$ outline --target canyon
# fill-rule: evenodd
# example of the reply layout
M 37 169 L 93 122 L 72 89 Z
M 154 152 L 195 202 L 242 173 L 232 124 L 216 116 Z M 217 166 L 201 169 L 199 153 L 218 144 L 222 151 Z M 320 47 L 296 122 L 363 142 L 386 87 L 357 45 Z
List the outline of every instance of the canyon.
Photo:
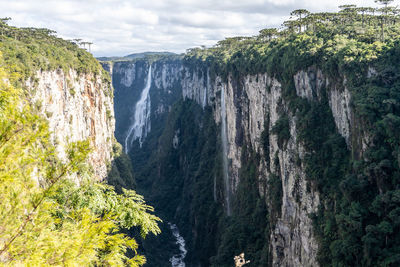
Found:
M 380 8 L 359 8 L 354 5 L 342 5 L 339 12 L 311 13 L 302 9 L 293 11 L 291 20 L 284 22 L 282 29 L 268 28 L 251 37 L 229 37 L 210 47 L 202 46 L 188 49 L 185 53 L 149 52 L 118 57 L 95 59 L 85 46 L 92 43 L 78 39 L 64 40 L 48 29 L 20 28 L 8 25 L 9 18 L 0 19 L 0 125 L 0 196 L 0 233 L 0 264 L 23 265 L 102 265 L 228 267 L 245 254 L 247 266 L 398 266 L 400 243 L 400 136 L 398 132 L 400 125 L 400 40 L 398 36 L 398 14 L 388 5 L 393 1 L 375 1 L 385 6 Z
M 315 218 L 327 201 L 325 194 L 310 178 L 309 160 L 316 151 L 305 136 L 315 126 L 305 125 L 293 103 L 322 109 L 319 115 L 325 122 L 315 128 L 322 127 L 329 130 L 322 138 L 333 138 L 335 146 L 344 152 L 343 163 L 350 157 L 362 160 L 373 139 L 362 126 L 352 107 L 353 97 L 345 76 L 334 78 L 317 65 L 298 70 L 291 77 L 293 96 L 288 98 L 288 82 L 269 72 L 237 75 L 233 73 L 221 74 L 210 68 L 187 62 L 182 55 L 169 55 L 156 58 L 138 58 L 134 60 L 101 62 L 104 69 L 110 73 L 114 92 L 101 76 L 60 71 L 37 72 L 36 81 L 28 80 L 26 86 L 33 96 L 31 101 L 48 120 L 52 133 L 52 141 L 56 146 L 60 158 L 65 158 L 65 146 L 68 142 L 89 139 L 93 150 L 88 161 L 99 181 L 106 179 L 117 187 L 136 188 L 155 208 L 158 215 L 169 224 L 162 224 L 163 240 L 169 244 L 165 250 L 155 239 L 142 240 L 144 253 L 148 258 L 148 266 L 172 265 L 177 266 L 229 266 L 230 258 L 243 252 L 250 258 L 255 266 L 320 266 L 319 255 L 321 243 L 316 233 Z M 123 145 L 123 150 L 130 156 L 135 176 L 118 174 L 118 178 L 110 178 L 117 165 L 115 155 L 118 145 L 115 138 Z M 372 79 L 378 72 L 370 68 L 368 74 Z
M 103 63 L 106 69 L 112 69 L 112 78 L 116 96 L 115 101 L 116 121 L 120 126 L 116 133 L 120 141 L 127 140 L 132 132 L 126 126 L 134 122 L 130 119 L 136 113 L 151 78 L 150 97 L 157 95 L 151 102 L 151 113 L 149 117 L 151 129 L 164 128 L 174 105 L 180 101 L 194 101 L 198 106 L 197 110 L 209 111 L 217 128 L 222 129 L 212 134 L 218 136 L 220 147 L 217 158 L 222 156 L 221 177 L 215 174 L 207 188 L 212 188 L 211 199 L 224 210 L 223 216 L 231 216 L 231 205 L 236 196 L 241 178 L 241 168 L 245 165 L 243 155 L 250 150 L 259 157 L 255 166 L 257 170 L 255 193 L 271 209 L 272 203 L 267 199 L 276 198 L 280 206 L 274 208 L 275 215 L 274 222 L 270 227 L 268 236 L 264 236 L 271 257 L 269 261 L 274 266 L 318 266 L 317 258 L 318 246 L 313 230 L 311 215 L 317 212 L 321 201 L 318 190 L 310 189 L 310 182 L 306 179 L 305 165 L 301 162 L 308 152 L 297 138 L 297 119 L 282 96 L 284 87 L 280 81 L 267 73 L 240 76 L 235 78 L 230 74 L 225 81 L 215 72 L 211 78 L 210 69 L 186 66 L 177 56 L 162 61 L 138 60 L 134 62 L 117 62 Z M 297 97 L 310 102 L 321 102 L 322 94 L 327 96 L 329 113 L 336 126 L 336 132 L 342 136 L 344 146 L 351 150 L 353 140 L 358 140 L 352 134 L 354 116 L 350 105 L 351 97 L 345 82 L 341 84 L 331 82 L 318 67 L 314 66 L 297 72 L 293 77 Z M 139 188 L 150 181 L 141 176 L 142 167 L 135 164 L 136 155 L 142 156 L 145 150 L 154 147 L 154 142 L 158 143 L 157 151 L 162 146 L 172 146 L 172 150 L 177 150 L 184 140 L 183 130 L 176 124 L 171 134 L 163 138 L 160 130 L 153 139 L 139 138 L 139 144 L 129 152 L 137 169 Z M 188 246 L 189 254 L 196 258 L 193 248 L 197 241 L 195 236 L 202 234 L 196 225 L 187 225 L 191 222 L 183 220 L 179 214 L 182 210 L 183 204 L 178 201 L 165 216 L 169 219 L 174 218 L 178 227 L 186 229 L 183 235 L 189 242 Z M 289 137 L 283 143 L 277 135 L 269 132 L 285 114 L 286 114 Z M 270 177 L 276 177 L 280 193 L 270 196 Z M 161 174 L 152 178 L 150 188 L 169 182 Z M 184 195 L 183 190 L 192 185 L 184 183 L 183 187 L 176 189 L 177 197 Z M 167 191 L 164 196 L 157 195 L 159 202 L 167 201 Z M 158 168 L 159 172 L 163 172 L 161 164 L 154 163 L 151 168 Z M 125 99 L 131 99 L 132 103 L 139 103 L 130 105 L 127 110 Z M 142 192 L 152 200 L 151 190 Z M 168 101 L 164 96 L 176 95 Z M 197 262 L 191 262 L 189 266 L 194 266 Z M 191 166 L 183 164 L 180 168 Z M 191 216 L 196 217 L 195 210 Z M 153 151 L 147 151 L 151 156 Z M 156 209 L 161 207 L 155 204 Z

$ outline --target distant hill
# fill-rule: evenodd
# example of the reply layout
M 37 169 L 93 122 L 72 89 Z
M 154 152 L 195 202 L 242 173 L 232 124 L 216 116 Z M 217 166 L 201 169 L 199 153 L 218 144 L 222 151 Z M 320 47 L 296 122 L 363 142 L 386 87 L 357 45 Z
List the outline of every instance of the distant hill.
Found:
M 157 56 L 174 56 L 178 55 L 178 54 L 170 52 L 144 52 L 142 53 L 135 53 L 131 54 L 121 57 L 98 57 L 97 59 L 100 61 L 112 61 L 129 60 L 133 60 L 140 59 L 148 57 Z

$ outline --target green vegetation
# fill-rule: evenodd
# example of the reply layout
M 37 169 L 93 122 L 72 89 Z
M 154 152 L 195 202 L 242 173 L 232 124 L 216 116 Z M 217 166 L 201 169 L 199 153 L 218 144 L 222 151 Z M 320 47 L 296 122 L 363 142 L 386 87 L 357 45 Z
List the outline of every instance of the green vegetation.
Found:
M 280 175 L 272 174 L 271 174 L 268 180 L 268 189 L 267 193 L 269 208 L 269 215 L 268 220 L 271 225 L 270 229 L 274 229 L 274 227 L 276 224 L 278 218 L 280 217 L 281 213 L 282 199 L 283 195 L 282 188 L 282 181 L 280 177 Z
M 210 266 L 209 257 L 217 250 L 214 244 L 218 225 L 218 218 L 223 217 L 223 211 L 214 200 L 214 178 L 221 170 L 220 155 L 217 151 L 217 138 L 215 134 L 218 130 L 214 122 L 211 110 L 203 112 L 200 106 L 192 101 L 186 101 L 180 100 L 172 107 L 159 138 L 153 139 L 154 144 L 144 144 L 144 148 L 152 147 L 150 155 L 145 156 L 146 165 L 142 163 L 144 155 L 131 153 L 138 186 L 151 204 L 159 211 L 159 216 L 165 221 L 176 223 L 181 233 L 185 238 L 187 246 L 191 248 L 184 262 L 200 262 L 206 266 Z M 159 248 L 155 247 L 158 243 L 150 244 L 146 241 L 144 245 L 151 252 L 154 258 L 149 257 L 149 266 L 163 266 L 169 263 L 167 258 L 163 261 L 158 256 L 165 248 L 165 242 Z M 222 181 L 217 180 L 218 198 L 222 200 Z M 178 133 L 179 144 L 175 149 L 172 140 Z M 192 231 L 199 233 L 194 235 Z
M 186 241 L 186 245 L 189 250 L 185 260 L 186 265 L 200 263 L 204 266 L 233 266 L 233 255 L 246 251 L 246 255 L 252 259 L 252 266 L 265 266 L 269 259 L 269 230 L 266 200 L 258 196 L 257 181 L 258 174 L 257 167 L 261 158 L 251 151 L 243 151 L 243 167 L 240 174 L 242 178 L 239 184 L 236 200 L 233 206 L 235 211 L 233 217 L 226 217 L 220 203 L 224 203 L 224 187 L 222 171 L 222 159 L 219 136 L 214 133 L 220 132 L 214 120 L 211 108 L 202 109 L 195 101 L 181 100 L 174 104 L 164 124 L 163 130 L 158 139 L 146 139 L 142 150 L 151 151 L 149 155 L 131 153 L 138 187 L 159 212 L 164 221 L 170 221 L 177 224 Z M 146 241 L 143 245 L 149 253 L 149 266 L 160 266 L 168 264 L 168 258 L 163 261 L 160 257 L 169 241 L 162 233 L 163 244 L 156 240 L 150 239 L 151 243 Z M 175 134 L 179 139 L 178 145 L 174 148 L 173 141 Z
M 238 80 L 248 74 L 267 73 L 281 82 L 283 89 L 283 100 L 289 106 L 288 114 L 296 119 L 298 141 L 306 148 L 307 152 L 301 163 L 307 175 L 308 190 L 319 191 L 321 198 L 321 204 L 317 213 L 313 214 L 314 228 L 320 247 L 318 258 L 321 266 L 398 266 L 400 262 L 400 203 L 399 198 L 400 186 L 400 138 L 398 131 L 400 124 L 400 80 L 398 63 L 400 59 L 399 10 L 388 5 L 393 1 L 376 1 L 383 5 L 379 8 L 358 7 L 353 5 L 341 5 L 339 13 L 310 13 L 304 10 L 298 10 L 291 13 L 298 18 L 285 22 L 282 30 L 263 29 L 258 36 L 229 38 L 208 49 L 198 48 L 189 50 L 184 59 L 187 66 L 194 68 L 208 67 L 214 75 L 219 75 L 226 79 L 230 77 Z M 349 150 L 344 140 L 337 132 L 328 101 L 329 88 L 321 88 L 321 95 L 317 101 L 308 101 L 297 96 L 293 76 L 301 70 L 307 70 L 311 67 L 320 69 L 330 81 L 330 86 L 341 88 L 344 83 L 352 94 L 353 126 Z M 280 137 L 281 146 L 288 136 L 286 115 L 282 115 L 271 131 Z M 269 189 L 279 196 L 280 179 L 274 175 L 269 178 Z M 269 198 L 269 211 L 275 213 L 280 203 Z M 265 140 L 270 133 L 263 132 L 264 152 L 268 144 Z M 368 146 L 363 148 L 362 139 L 369 140 Z M 272 225 L 275 215 L 269 218 Z
M 123 188 L 128 189 L 135 189 L 136 186 L 135 181 L 133 174 L 132 164 L 129 157 L 123 151 L 122 145 L 114 140 L 113 149 L 113 156 L 114 160 L 109 167 L 109 171 L 107 177 L 107 182 L 115 187 L 118 192 L 121 192 Z
M 117 194 L 112 186 L 94 182 L 89 167 L 85 164 L 88 153 L 90 153 L 89 142 L 77 142 L 69 145 L 66 163 L 57 158 L 55 148 L 51 143 L 47 121 L 39 115 L 35 106 L 31 106 L 25 99 L 24 92 L 16 86 L 32 75 L 34 70 L 68 67 L 76 68 L 80 71 L 98 71 L 99 64 L 87 53 L 66 42 L 34 29 L 21 30 L 1 24 L 0 49 L 4 54 L 4 61 L 0 51 L 0 236 L 0 265 L 8 266 L 13 265 L 40 266 L 44 265 L 89 266 L 139 266 L 145 264 L 146 258 L 137 252 L 138 245 L 134 239 L 124 234 L 123 229 L 134 228 L 143 238 L 149 233 L 158 234 L 160 230 L 157 223 L 161 220 L 152 214 L 153 208 L 145 203 L 142 197 L 134 191 L 120 188 L 121 194 Z M 76 179 L 81 183 L 79 187 L 70 179 Z M 37 32 L 37 36 L 31 36 L 32 32 Z
M 245 148 L 242 152 L 242 166 L 240 170 L 240 180 L 235 197 L 233 208 L 233 213 L 231 217 L 220 217 L 217 235 L 217 251 L 212 254 L 211 261 L 211 266 L 226 267 L 232 266 L 232 259 L 234 255 L 238 255 L 245 251 L 247 259 L 251 259 L 251 263 L 247 266 L 267 266 L 271 260 L 269 250 L 270 227 L 268 218 L 272 215 L 268 213 L 267 202 L 264 198 L 259 196 L 258 185 L 257 179 L 259 178 L 258 168 L 260 157 L 252 151 L 247 151 Z
M 38 70 L 56 70 L 61 69 L 67 74 L 69 69 L 73 69 L 80 73 L 102 74 L 107 76 L 96 59 L 91 54 L 85 50 L 80 48 L 75 42 L 62 39 L 56 36 L 54 31 L 48 29 L 32 28 L 19 28 L 7 25 L 7 19 L 0 19 L 0 51 L 2 52 L 5 65 L 11 77 L 18 76 L 18 79 L 12 79 L 21 86 L 26 79 L 33 78 Z
M 289 120 L 288 116 L 286 114 L 284 115 L 283 115 L 278 119 L 273 127 L 272 126 L 271 133 L 272 133 L 277 135 L 278 139 L 278 147 L 282 149 L 290 137 L 290 133 Z
M 225 77 L 230 74 L 236 77 L 242 74 L 253 74 L 267 72 L 280 78 L 290 78 L 285 75 L 314 64 L 322 63 L 320 67 L 328 72 L 341 70 L 341 68 L 349 68 L 360 63 L 368 63 L 377 58 L 382 50 L 386 47 L 391 47 L 394 41 L 398 39 L 399 28 L 399 17 L 397 9 L 384 7 L 379 9 L 369 8 L 361 8 L 354 6 L 341 6 L 341 11 L 337 13 L 310 13 L 305 10 L 297 10 L 292 13 L 299 17 L 294 20 L 286 21 L 282 30 L 272 29 L 263 29 L 258 36 L 250 37 L 238 37 L 228 38 L 217 43 L 213 48 L 194 48 L 187 51 L 184 59 L 187 65 L 201 65 L 210 67 L 213 73 L 217 73 Z
M 264 122 L 264 129 L 262 133 L 261 134 L 261 143 L 264 154 L 264 157 L 267 163 L 267 167 L 269 171 L 270 169 L 269 163 L 270 153 L 270 144 L 269 140 L 270 134 L 270 126 L 269 128 L 270 119 L 269 114 L 266 114 L 265 117 L 266 118 Z
M 319 153 L 308 165 L 317 175 L 313 176 L 324 184 L 322 191 L 327 200 L 326 204 L 314 218 L 317 232 L 321 239 L 320 261 L 324 263 L 331 262 L 335 264 L 365 266 L 394 266 L 399 264 L 400 260 L 399 254 L 400 244 L 400 225 L 397 220 L 400 203 L 396 197 L 399 193 L 400 170 L 398 148 L 400 144 L 399 136 L 394 130 L 400 118 L 400 113 L 396 103 L 399 98 L 399 80 L 396 73 L 400 71 L 396 63 L 400 58 L 399 42 L 392 48 L 386 49 L 373 65 L 376 69 L 378 74 L 374 77 L 361 79 L 354 79 L 349 83 L 353 98 L 355 112 L 361 125 L 353 128 L 354 134 L 361 136 L 366 135 L 371 137 L 371 142 L 365 152 L 361 153 L 361 146 L 358 140 L 353 140 L 352 147 L 353 161 L 347 160 L 341 163 L 341 157 L 349 158 L 344 149 L 343 141 L 332 135 L 322 143 L 315 143 L 322 148 Z M 350 169 L 347 162 L 351 162 Z M 321 161 L 325 163 L 322 167 Z
M 122 62 L 127 61 L 134 62 L 140 60 L 146 60 L 150 62 L 153 62 L 161 60 L 171 60 L 182 57 L 181 56 L 181 55 L 169 52 L 146 52 L 142 53 L 136 53 L 121 57 L 102 57 L 96 58 L 100 61 L 105 62 Z
M 141 148 L 138 141 L 133 142 L 132 146 L 129 152 L 135 172 L 135 179 L 137 182 L 137 190 L 142 194 L 146 196 L 146 200 L 154 206 L 158 212 L 157 215 L 161 217 L 165 223 L 161 224 L 162 233 L 157 236 L 150 236 L 140 244 L 140 252 L 146 256 L 148 260 L 146 266 L 163 266 L 170 265 L 169 259 L 173 250 L 178 250 L 167 222 L 177 222 L 176 220 L 166 216 L 151 196 L 153 192 L 149 188 L 149 184 L 156 183 L 154 194 L 158 194 L 165 199 L 173 199 L 172 195 L 165 190 L 160 190 L 162 183 L 175 179 L 171 177 L 159 182 L 155 182 L 160 174 L 156 171 L 159 163 L 159 146 L 164 146 L 160 139 L 163 132 L 173 131 L 169 128 L 165 130 L 168 117 L 168 112 L 160 112 L 159 107 L 161 106 L 166 108 L 170 106 L 181 98 L 181 85 L 179 79 L 171 85 L 170 90 L 164 90 L 161 88 L 157 88 L 157 84 L 153 82 L 150 91 L 151 103 L 151 130 L 146 137 Z M 153 70 L 157 73 L 163 67 L 181 69 L 182 63 L 178 56 L 174 55 L 158 55 L 157 57 L 145 56 L 144 58 L 140 57 L 127 61 L 112 62 L 114 69 L 126 70 L 131 68 L 132 64 L 135 64 L 136 73 L 132 80 L 132 84 L 127 87 L 119 81 L 125 76 L 123 72 L 113 71 L 113 79 L 115 91 L 114 104 L 116 123 L 116 130 L 115 134 L 118 141 L 124 143 L 127 131 L 131 121 L 132 111 L 134 104 L 140 98 L 141 90 L 145 85 L 145 80 L 147 76 L 147 71 L 151 62 Z M 117 180 L 117 182 L 112 182 L 118 189 L 118 184 L 125 183 L 128 188 L 135 188 L 134 185 L 129 185 L 130 182 L 125 175 L 117 176 L 113 175 L 112 180 Z M 118 162 L 115 161 L 113 165 L 118 166 Z M 170 166 L 176 166 L 175 162 Z M 112 171 L 113 174 L 117 173 Z

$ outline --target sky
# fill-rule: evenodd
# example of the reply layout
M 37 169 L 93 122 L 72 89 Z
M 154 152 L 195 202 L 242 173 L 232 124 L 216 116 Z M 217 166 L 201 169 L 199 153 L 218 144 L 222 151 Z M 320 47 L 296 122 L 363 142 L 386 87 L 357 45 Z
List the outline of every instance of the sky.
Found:
M 360 6 L 376 6 L 373 0 L 228 0 L 92 0 L 0 0 L 0 17 L 12 17 L 10 25 L 22 27 L 36 27 L 47 28 L 57 31 L 58 36 L 68 39 L 79 38 L 93 43 L 91 52 L 96 56 L 121 56 L 133 53 L 149 51 L 169 51 L 179 53 L 185 52 L 186 49 L 203 45 L 210 46 L 227 37 L 240 36 L 252 36 L 257 34 L 259 30 L 269 27 L 279 27 L 283 21 L 289 19 L 291 10 L 303 8 L 313 12 L 335 11 L 339 5 L 348 4 L 356 4 Z M 396 5 L 400 0 L 395 0 Z

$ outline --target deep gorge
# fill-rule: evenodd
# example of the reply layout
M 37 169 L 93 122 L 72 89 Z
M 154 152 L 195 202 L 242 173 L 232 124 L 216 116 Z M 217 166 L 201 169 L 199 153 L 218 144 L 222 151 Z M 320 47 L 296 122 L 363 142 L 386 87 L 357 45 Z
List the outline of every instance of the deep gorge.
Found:
M 126 137 L 126 126 L 132 122 L 133 106 L 121 103 L 127 99 L 135 100 L 144 86 L 150 65 L 152 66 L 150 131 L 141 146 L 137 140 L 129 151 L 138 184 L 138 189 L 156 208 L 163 219 L 176 223 L 187 243 L 188 253 L 185 260 L 188 266 L 230 266 L 232 256 L 245 252 L 248 258 L 253 259 L 249 266 L 315 266 L 332 259 L 326 250 L 330 242 L 328 237 L 321 233 L 324 223 L 332 223 L 329 217 L 337 204 L 331 202 L 332 191 L 353 180 L 349 176 L 355 171 L 349 162 L 360 160 L 370 144 L 368 130 L 361 125 L 354 107 L 354 97 L 345 73 L 335 77 L 324 72 L 324 68 L 314 64 L 303 66 L 285 78 L 269 73 L 239 74 L 229 73 L 225 76 L 207 67 L 200 67 L 202 62 L 190 62 L 179 55 L 160 59 L 143 59 L 132 62 L 106 63 L 112 65 L 112 78 L 115 91 L 115 107 L 117 126 L 116 135 L 120 142 Z M 224 116 L 226 117 L 227 148 L 223 148 Z M 224 153 L 225 149 L 228 174 L 224 175 Z
M 400 260 L 400 48 L 398 9 L 388 6 L 391 1 L 383 2 L 383 8 L 358 8 L 352 5 L 341 6 L 338 13 L 312 13 L 302 9 L 291 12 L 297 19 L 284 22 L 283 29 L 262 29 L 257 36 L 227 38 L 210 47 L 191 48 L 184 53 L 150 52 L 119 57 L 95 59 L 77 40 L 63 40 L 47 29 L 19 28 L 7 25 L 8 18 L 0 19 L 0 247 L 0 265 L 131 266 L 233 266 L 234 257 L 244 253 L 249 266 L 399 266 Z
M 141 146 L 135 141 L 130 152 L 139 189 L 156 208 L 161 217 L 177 224 L 187 243 L 188 253 L 185 261 L 188 266 L 229 266 L 233 256 L 244 252 L 252 261 L 249 266 L 311 266 L 359 261 L 357 253 L 361 253 L 361 247 L 355 247 L 353 256 L 333 255 L 335 245 L 362 241 L 346 240 L 346 234 L 332 237 L 331 231 L 355 233 L 345 225 L 338 225 L 339 221 L 345 220 L 360 223 L 353 215 L 354 209 L 361 211 L 366 203 L 371 203 L 373 191 L 359 191 L 374 187 L 375 182 L 356 182 L 373 163 L 365 155 L 374 150 L 372 132 L 356 104 L 366 100 L 357 88 L 379 83 L 381 65 L 360 67 L 360 78 L 337 70 L 330 74 L 326 66 L 311 62 L 293 70 L 274 74 L 275 70 L 265 66 L 266 72 L 258 71 L 247 73 L 220 73 L 194 57 L 174 56 L 160 60 L 143 59 L 132 62 L 107 63 L 113 65 L 113 82 L 116 97 L 115 105 L 118 137 L 124 138 L 127 117 L 119 117 L 120 109 L 133 108 L 119 103 L 118 98 L 125 99 L 138 94 L 143 86 L 150 64 L 152 68 L 150 131 Z M 224 150 L 226 157 L 228 175 L 224 174 Z M 227 148 L 224 148 L 224 127 L 226 127 Z M 368 221 L 369 212 L 364 211 L 364 224 Z M 126 84 L 127 77 L 131 77 L 131 84 Z M 339 210 L 341 215 L 334 217 Z

